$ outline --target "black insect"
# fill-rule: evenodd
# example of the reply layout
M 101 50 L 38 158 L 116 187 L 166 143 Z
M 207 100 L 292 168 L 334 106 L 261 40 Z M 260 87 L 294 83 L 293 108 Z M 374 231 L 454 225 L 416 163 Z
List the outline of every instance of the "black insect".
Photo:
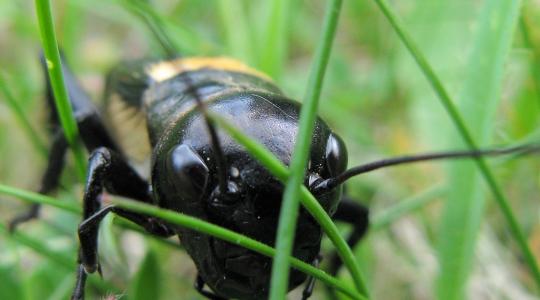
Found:
M 103 113 L 94 106 L 64 62 L 63 69 L 70 99 L 83 141 L 90 155 L 84 195 L 83 220 L 79 228 L 80 250 L 77 282 L 72 299 L 83 299 L 86 275 L 100 270 L 97 251 L 97 236 L 100 222 L 110 211 L 141 226 L 150 233 L 162 237 L 178 236 L 197 267 L 196 290 L 210 299 L 238 298 L 243 299 L 262 299 L 267 296 L 271 270 L 271 259 L 243 248 L 197 232 L 168 224 L 158 219 L 110 205 L 102 208 L 101 197 L 103 191 L 191 215 L 238 232 L 269 245 L 274 245 L 283 189 L 283 185 L 241 146 L 218 128 L 214 128 L 206 117 L 206 110 L 219 114 L 266 147 L 285 164 L 289 165 L 297 133 L 300 105 L 283 94 L 267 76 L 231 59 L 195 57 L 164 60 L 147 60 L 121 65 L 108 75 Z M 353 176 L 379 168 L 416 161 L 538 151 L 538 147 L 526 146 L 499 150 L 450 152 L 395 158 L 375 162 L 347 170 L 347 150 L 341 138 L 318 117 L 312 139 L 305 183 L 326 211 L 335 221 L 349 223 L 354 227 L 347 241 L 351 247 L 358 243 L 368 228 L 368 209 L 342 194 L 342 183 Z M 318 265 L 322 234 L 320 226 L 303 208 L 299 213 L 293 255 L 308 263 Z M 49 160 L 39 192 L 47 193 L 56 188 L 63 166 L 67 145 L 54 108 L 52 90 L 48 83 L 47 99 L 52 111 L 51 120 L 55 127 Z M 306 281 L 307 275 L 292 269 L 289 281 L 290 291 Z M 37 216 L 39 207 L 34 205 L 29 212 L 14 219 L 10 227 Z M 329 259 L 329 272 L 335 275 L 342 263 L 334 252 Z M 311 296 L 314 280 L 310 277 L 303 293 L 303 300 Z M 206 284 L 212 291 L 203 289 Z
M 90 154 L 84 197 L 83 220 L 79 228 L 80 247 L 78 277 L 72 299 L 83 299 L 86 275 L 99 270 L 97 247 L 98 226 L 107 213 L 113 212 L 143 227 L 151 234 L 166 237 L 178 234 L 184 246 L 199 270 L 195 286 L 200 293 L 211 299 L 235 298 L 246 299 L 261 299 L 267 296 L 271 267 L 270 259 L 246 249 L 197 232 L 168 224 L 158 219 L 112 206 L 101 207 L 100 197 L 104 191 L 197 217 L 246 235 L 269 245 L 274 245 L 283 185 L 229 136 L 213 127 L 206 118 L 201 106 L 228 119 L 247 134 L 264 145 L 285 164 L 289 164 L 297 130 L 300 105 L 287 97 L 265 76 L 234 60 L 223 58 L 180 58 L 166 61 L 144 61 L 122 65 L 111 72 L 107 81 L 104 113 L 109 123 L 106 127 L 99 113 L 64 63 L 64 73 L 68 90 L 83 141 Z M 347 152 L 343 141 L 319 118 L 316 122 L 305 183 L 333 219 L 353 225 L 354 229 L 348 238 L 349 245 L 354 247 L 368 228 L 368 210 L 342 194 L 342 183 L 350 177 L 379 168 L 403 163 L 434 159 L 468 157 L 492 154 L 537 151 L 537 147 L 526 146 L 499 150 L 451 152 L 396 158 L 375 162 L 347 170 Z M 318 265 L 322 229 L 303 208 L 299 215 L 293 255 L 303 261 Z M 51 118 L 56 127 L 49 161 L 39 192 L 46 193 L 57 187 L 67 146 L 54 109 Z M 293 289 L 306 280 L 306 275 L 292 269 L 288 288 Z M 12 227 L 37 215 L 39 206 L 34 206 L 28 213 L 17 218 L 11 223 Z M 330 274 L 336 274 L 342 263 L 334 252 L 330 259 Z M 310 296 L 314 284 L 312 277 L 306 286 L 303 299 Z M 143 166 L 150 162 L 150 173 L 138 171 L 133 165 Z M 48 84 L 48 103 L 53 108 L 52 90 Z M 203 289 L 206 283 L 213 292 Z
M 299 104 L 283 95 L 270 79 L 238 62 L 227 58 L 180 58 L 166 61 L 144 61 L 122 65 L 112 71 L 107 79 L 104 110 L 108 126 L 65 64 L 63 70 L 82 141 L 90 153 L 84 197 L 83 220 L 79 228 L 80 249 L 78 279 L 72 298 L 83 299 L 86 276 L 98 270 L 97 243 L 98 225 L 107 213 L 113 212 L 140 225 L 152 234 L 167 237 L 178 234 L 183 245 L 194 261 L 199 272 L 195 285 L 198 291 L 209 298 L 217 299 L 226 298 L 259 299 L 266 298 L 272 264 L 269 258 L 245 249 L 191 230 L 173 226 L 157 219 L 111 206 L 101 207 L 100 197 L 104 191 L 194 216 L 233 230 L 270 245 L 274 244 L 283 188 L 282 184 L 230 137 L 210 126 L 198 104 L 230 120 L 247 134 L 267 147 L 285 164 L 289 164 L 298 126 Z M 347 164 L 346 148 L 342 141 L 321 119 L 317 118 L 306 185 L 313 187 L 344 172 Z M 356 227 L 348 241 L 355 245 L 365 231 L 368 223 L 367 210 L 353 201 L 341 198 L 341 186 L 319 192 L 318 201 L 335 220 L 351 223 Z M 322 236 L 320 227 L 306 211 L 301 210 L 293 255 L 309 263 L 317 264 Z M 57 187 L 67 148 L 54 108 L 51 120 L 57 125 L 49 161 L 40 192 L 47 193 Z M 290 290 L 306 281 L 306 275 L 293 269 L 290 278 Z M 33 206 L 29 213 L 14 219 L 12 226 L 36 216 L 39 206 Z M 145 166 L 151 158 L 150 173 L 138 171 L 133 165 Z M 336 256 L 332 261 L 332 274 L 336 273 L 341 263 Z M 310 280 L 303 297 L 309 298 L 314 282 Z M 53 107 L 53 94 L 48 83 L 47 101 Z M 203 290 L 206 283 L 214 293 Z M 150 184 L 145 175 L 151 176 Z

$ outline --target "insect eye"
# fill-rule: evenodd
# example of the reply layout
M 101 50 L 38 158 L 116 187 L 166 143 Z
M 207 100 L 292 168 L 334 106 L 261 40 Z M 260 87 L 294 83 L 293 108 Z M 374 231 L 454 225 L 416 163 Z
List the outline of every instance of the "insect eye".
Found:
M 327 141 L 325 156 L 327 169 L 331 178 L 338 175 L 346 170 L 348 157 L 347 152 L 345 145 L 343 141 L 340 137 L 333 133 L 331 133 Z
M 199 199 L 205 191 L 208 182 L 209 170 L 201 157 L 189 146 L 182 144 L 172 149 L 170 152 L 167 163 L 167 167 L 168 175 L 178 194 L 184 194 L 189 195 L 191 199 Z

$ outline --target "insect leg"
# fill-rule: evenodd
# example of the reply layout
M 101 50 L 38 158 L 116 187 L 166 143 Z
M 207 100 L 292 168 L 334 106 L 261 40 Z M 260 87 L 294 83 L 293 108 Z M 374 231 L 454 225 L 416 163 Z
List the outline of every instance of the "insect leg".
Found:
M 307 283 L 303 291 L 302 296 L 302 300 L 307 300 L 312 295 L 315 283 L 315 279 L 313 276 L 309 276 L 308 279 Z M 322 260 L 322 256 L 320 254 L 314 259 L 313 264 L 313 266 L 317 268 L 318 268 L 319 265 L 321 260 Z
M 62 64 L 65 81 L 72 107 L 74 111 L 75 118 L 80 131 L 80 135 L 87 149 L 91 151 L 98 147 L 103 146 L 118 151 L 117 147 L 108 133 L 104 126 L 97 109 L 90 100 L 88 96 L 81 87 L 67 65 L 62 55 Z M 43 55 L 41 61 L 45 75 L 47 88 L 46 98 L 50 111 L 50 120 L 52 127 L 52 142 L 46 169 L 42 176 L 41 185 L 37 192 L 43 194 L 47 194 L 53 192 L 58 187 L 61 174 L 64 168 L 65 156 L 67 152 L 67 143 L 65 139 L 63 131 L 59 123 L 58 114 L 55 108 L 53 91 L 47 73 L 47 67 Z M 9 226 L 10 230 L 14 230 L 20 224 L 38 217 L 40 208 L 40 204 L 33 204 L 29 210 L 17 216 L 9 222 Z
M 64 166 L 64 159 L 67 148 L 67 144 L 62 131 L 57 131 L 54 135 L 46 169 L 42 177 L 41 184 L 38 192 L 45 195 L 55 189 L 58 185 L 61 173 Z M 39 204 L 33 204 L 27 211 L 20 214 L 13 218 L 9 223 L 9 230 L 12 231 L 20 224 L 38 217 L 40 206 Z
M 213 300 L 228 300 L 225 298 L 223 298 L 216 295 L 210 292 L 204 290 L 205 283 L 202 277 L 201 277 L 198 273 L 195 281 L 194 286 L 194 287 L 200 294 L 204 296 L 208 299 Z
M 84 299 L 84 288 L 86 283 L 87 275 L 87 274 L 83 266 L 79 264 L 77 270 L 76 284 L 71 297 L 72 300 L 79 299 Z
M 113 194 L 129 197 L 141 202 L 152 203 L 149 184 L 136 173 L 125 161 L 120 155 L 106 148 L 98 148 L 92 154 L 89 160 L 88 172 L 83 201 L 83 220 L 78 229 L 80 244 L 77 283 L 72 295 L 72 299 L 84 299 L 84 285 L 87 273 L 99 272 L 99 266 L 97 254 L 97 246 L 98 230 L 100 222 L 109 212 L 113 212 L 145 228 L 150 233 L 164 237 L 173 235 L 174 231 L 164 223 L 157 219 L 118 208 L 112 205 L 101 208 L 101 200 L 104 189 Z
M 346 196 L 344 196 L 338 207 L 333 219 L 336 221 L 344 222 L 352 225 L 353 229 L 347 240 L 348 245 L 353 248 L 364 235 L 368 229 L 369 223 L 369 213 L 368 208 Z M 330 257 L 329 268 L 329 273 L 332 275 L 336 275 L 343 262 L 334 250 Z
M 90 152 L 99 147 L 106 147 L 119 153 L 118 147 L 107 130 L 101 118 L 101 116 L 97 108 L 90 99 L 88 95 L 82 88 L 78 81 L 70 69 L 62 54 L 61 56 L 62 68 L 65 83 L 73 113 L 79 129 L 80 137 L 88 151 Z M 57 129 L 61 130 L 59 123 L 58 113 L 55 107 L 54 100 L 55 100 L 50 81 L 47 72 L 47 65 L 43 55 L 41 60 L 47 84 L 47 103 L 51 110 L 51 122 Z

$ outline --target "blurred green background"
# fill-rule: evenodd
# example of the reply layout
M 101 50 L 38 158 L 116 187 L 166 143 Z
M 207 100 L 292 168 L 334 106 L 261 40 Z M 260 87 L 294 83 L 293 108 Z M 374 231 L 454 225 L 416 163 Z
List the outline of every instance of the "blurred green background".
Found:
M 398 167 L 357 177 L 347 184 L 348 192 L 370 207 L 372 212 L 372 230 L 356 251 L 374 299 L 536 299 L 534 282 L 498 208 L 481 178 L 469 163 L 447 162 Z M 405 0 L 390 3 L 439 76 L 467 122 L 477 143 L 485 147 L 539 141 L 540 83 L 540 1 L 468 0 Z M 351 166 L 390 156 L 464 147 L 452 123 L 423 74 L 373 1 L 345 0 L 321 99 L 320 114 L 345 141 L 348 146 Z M 151 1 L 150 5 L 177 46 L 189 55 L 231 55 L 269 73 L 289 96 L 299 100 L 303 97 L 314 50 L 319 38 L 325 0 L 287 0 L 282 18 L 271 14 L 275 1 L 195 0 L 172 1 Z M 40 142 L 33 142 L 8 104 L 6 93 L 0 93 L 0 183 L 29 190 L 36 190 L 47 159 L 39 145 L 48 145 L 44 99 L 43 75 L 38 64 L 39 34 L 32 1 L 0 0 L 0 80 L 23 110 Z M 96 102 L 101 100 L 105 74 L 119 61 L 162 55 L 160 48 L 142 22 L 129 11 L 130 1 L 52 1 L 58 39 L 75 73 Z M 0 299 L 67 299 L 75 280 L 76 229 L 80 216 L 44 207 L 41 220 L 21 226 L 19 233 L 11 237 L 0 226 Z M 123 299 L 201 299 L 192 287 L 195 276 L 194 265 L 183 252 L 135 232 L 113 226 L 111 217 L 102 227 L 100 251 L 104 280 L 95 275 L 87 288 L 89 299 L 121 294 Z M 534 254 L 540 258 L 539 193 L 539 159 L 537 155 L 510 159 L 492 159 L 490 164 L 517 217 Z M 81 201 L 81 188 L 71 163 L 63 175 L 61 189 L 55 194 L 59 201 Z M 22 200 L 0 196 L 0 220 L 4 224 L 27 206 Z M 327 299 L 322 285 L 318 283 L 313 299 Z M 331 244 L 325 241 L 323 252 L 330 252 Z M 298 291 L 289 298 L 300 298 Z M 345 270 L 341 278 L 349 280 Z M 343 225 L 344 234 L 350 229 Z

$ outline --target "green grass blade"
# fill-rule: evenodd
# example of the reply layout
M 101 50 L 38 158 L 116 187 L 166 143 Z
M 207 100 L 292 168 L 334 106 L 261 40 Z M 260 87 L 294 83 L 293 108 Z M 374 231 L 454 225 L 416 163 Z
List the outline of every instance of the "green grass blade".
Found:
M 300 192 L 300 200 L 302 204 L 321 226 L 323 230 L 334 245 L 345 266 L 347 267 L 356 285 L 361 286 L 365 286 L 362 274 L 352 251 L 340 234 L 339 230 L 319 203 L 306 187 L 302 186 Z M 245 135 L 239 130 L 225 120 L 213 114 L 208 115 L 219 124 L 232 137 L 239 143 L 244 146 L 251 155 L 258 160 L 277 178 L 285 184 L 289 176 L 289 169 L 268 150 L 262 145 Z
M 0 193 L 18 198 L 27 202 L 50 206 L 69 212 L 79 215 L 81 215 L 82 211 L 78 206 L 74 205 L 75 201 L 71 202 L 63 202 L 51 197 L 45 195 L 16 188 L 0 184 Z M 179 249 L 183 249 L 183 247 L 179 244 L 169 240 L 162 239 L 150 234 L 138 226 L 124 219 L 115 218 L 114 223 L 123 228 L 138 232 L 143 235 L 151 238 L 157 241 L 161 244 L 167 245 L 167 246 Z
M 157 216 L 178 225 L 215 236 L 268 256 L 274 256 L 275 249 L 244 236 L 233 232 L 227 229 L 206 222 L 196 218 L 161 209 L 146 204 L 142 207 L 133 201 L 114 198 L 112 200 L 128 206 L 127 208 L 135 207 L 133 210 Z M 67 211 L 80 214 L 81 210 L 73 205 L 62 202 L 50 197 L 36 193 L 31 192 L 0 184 L 0 194 L 4 194 L 20 198 L 28 202 L 52 206 Z M 297 259 L 290 258 L 293 266 L 299 270 L 313 276 L 318 279 L 350 296 L 354 299 L 364 299 L 349 287 L 337 279 L 316 268 Z M 173 247 L 178 248 L 178 245 L 172 245 L 166 241 L 150 235 L 150 237 L 158 239 Z M 122 226 L 130 229 L 134 226 Z M 124 223 L 119 219 L 120 226 Z M 165 215 L 161 214 L 165 211 Z
M 55 262 L 56 264 L 69 270 L 75 270 L 75 255 L 72 257 L 68 257 L 60 254 L 52 250 L 41 242 L 42 241 L 37 240 L 18 231 L 12 232 L 14 233 L 9 233 L 7 227 L 2 223 L 0 223 L 0 234 L 7 236 L 11 239 L 34 250 L 37 253 L 51 261 Z
M 376 231 L 386 227 L 393 223 L 400 218 L 413 212 L 440 198 L 438 198 L 448 191 L 447 190 L 446 186 L 437 185 L 418 194 L 402 200 L 397 204 L 373 216 L 370 222 L 370 231 Z
M 4 98 L 8 106 L 12 111 L 20 125 L 23 129 L 30 140 L 35 149 L 45 158 L 48 156 L 48 151 L 46 146 L 42 139 L 37 135 L 37 131 L 33 129 L 33 128 L 26 115 L 23 109 L 10 91 L 7 84 L 6 80 L 6 76 L 0 73 L 0 91 L 4 96 Z
M 341 0 L 328 1 L 323 27 L 323 35 L 315 55 L 313 67 L 311 72 L 306 95 L 300 112 L 299 127 L 294 150 L 291 158 L 290 173 L 286 183 L 281 206 L 276 241 L 276 256 L 273 262 L 270 290 L 270 299 L 275 300 L 284 298 L 288 290 L 289 282 L 289 262 L 287 257 L 291 255 L 296 229 L 296 221 L 298 216 L 300 189 L 303 184 L 312 138 L 323 80 L 330 54 L 339 18 L 339 14 L 342 4 Z M 355 280 L 358 290 L 367 295 L 366 287 Z
M 139 20 L 136 22 L 128 22 L 130 26 L 138 26 L 141 20 L 145 25 L 144 30 L 148 29 L 152 38 L 161 39 L 152 28 L 148 28 L 148 21 L 154 22 L 155 29 L 160 31 L 160 35 L 169 40 L 176 54 L 181 54 L 186 56 L 199 54 L 203 52 L 215 51 L 219 46 L 213 41 L 204 36 L 192 31 L 190 27 L 180 25 L 170 17 L 163 16 L 151 5 L 144 3 L 140 0 L 113 0 L 116 4 L 122 7 Z M 117 23 L 122 20 L 122 16 L 118 16 L 114 10 L 107 10 L 103 8 L 111 4 L 109 0 L 99 0 L 93 2 L 75 1 L 70 4 L 78 6 L 86 11 L 99 16 L 112 23 Z M 165 54 L 171 52 L 163 48 L 160 41 L 156 40 Z M 137 11 L 133 11 L 135 6 Z
M 525 46 L 530 49 L 532 53 L 532 57 L 530 65 L 530 71 L 531 75 L 536 96 L 537 103 L 538 103 L 540 107 L 540 52 L 534 43 L 531 37 L 528 24 L 529 24 L 526 12 L 525 6 L 522 10 L 522 12 L 519 24 L 520 30 L 522 34 Z
M 129 292 L 130 299 L 137 300 L 146 300 L 150 299 L 154 300 L 158 300 L 162 298 L 161 285 L 163 272 L 160 269 L 159 260 L 156 253 L 151 249 L 149 249 L 143 261 L 140 265 L 135 277 L 130 284 L 130 294 Z
M 27 191 L 19 189 L 6 185 L 0 184 L 0 194 L 4 194 L 22 199 L 29 202 L 33 203 L 46 205 L 58 208 L 62 210 L 79 214 L 81 213 L 81 209 L 74 205 L 76 202 L 70 203 L 63 202 L 51 197 L 37 193 Z
M 63 77 L 62 68 L 56 37 L 54 30 L 50 2 L 47 0 L 35 0 L 36 12 L 37 14 L 43 49 L 46 61 L 48 73 L 50 80 L 54 96 L 55 104 L 63 131 L 67 140 L 73 151 L 78 174 L 83 178 L 86 172 L 85 160 L 81 145 L 78 141 L 78 128 L 72 112 L 72 108 L 68 96 Z
M 146 231 L 141 227 L 125 219 L 116 216 L 113 220 L 113 224 L 121 227 L 138 233 L 151 239 L 155 241 L 159 244 L 162 245 L 179 250 L 185 250 L 183 246 L 179 243 L 169 239 L 164 239 L 151 234 Z
M 441 101 L 444 107 L 451 118 L 458 131 L 468 148 L 472 150 L 477 149 L 477 146 L 460 114 L 454 105 L 447 91 L 433 69 L 408 33 L 404 29 L 404 27 L 390 8 L 385 0 L 375 0 L 382 12 L 388 20 L 395 31 L 417 63 Z M 487 183 L 494 196 L 495 200 L 508 223 L 510 230 L 518 245 L 523 255 L 527 265 L 530 269 L 536 285 L 540 288 L 540 272 L 530 249 L 504 194 L 503 194 L 492 173 L 483 159 L 479 158 L 474 161 L 480 170 L 482 175 Z
M 223 26 L 224 26 L 225 40 L 227 46 L 227 50 L 230 55 L 246 62 L 252 66 L 254 63 L 253 52 L 252 48 L 253 42 L 251 32 L 246 17 L 245 11 L 241 1 L 218 0 Z
M 76 271 L 76 259 L 75 252 L 73 256 L 67 256 L 52 249 L 40 240 L 27 235 L 19 231 L 9 232 L 7 227 L 2 223 L 0 223 L 0 234 L 9 238 L 26 247 L 32 249 L 36 253 L 48 260 L 67 270 L 71 271 Z M 100 279 L 91 277 L 89 280 L 93 285 L 103 291 L 110 291 L 115 289 L 110 284 Z
M 143 21 L 163 50 L 165 55 L 170 58 L 175 57 L 181 52 L 179 47 L 172 40 L 165 30 L 164 22 L 159 14 L 149 5 L 145 1 L 137 0 L 119 0 L 120 2 L 125 8 Z
M 25 294 L 24 286 L 20 279 L 21 274 L 20 270 L 15 271 L 13 266 L 4 264 L 0 265 L 0 299 L 16 299 L 25 300 L 30 298 Z
M 460 109 L 473 137 L 482 144 L 488 142 L 492 132 L 495 113 L 500 95 L 500 87 L 503 75 L 505 62 L 511 45 L 513 34 L 517 24 L 520 5 L 519 1 L 490 0 L 485 3 L 479 22 L 480 26 L 477 32 L 477 36 L 469 62 L 469 71 L 464 80 L 465 84 L 459 101 Z M 473 162 L 459 162 L 451 165 L 449 172 L 450 181 L 448 185 L 456 187 L 450 190 L 443 211 L 440 229 L 438 250 L 439 254 L 440 272 L 437 281 L 437 294 L 439 299 L 463 299 L 465 295 L 466 283 L 472 268 L 475 253 L 474 249 L 484 212 L 485 198 L 477 168 Z M 463 143 L 461 138 L 455 137 L 451 144 Z
M 280 78 L 287 54 L 288 38 L 289 34 L 288 33 L 287 28 L 290 23 L 289 15 L 291 11 L 291 6 L 295 0 L 276 0 L 267 2 L 268 7 L 266 7 L 265 11 L 269 12 L 262 35 L 262 39 L 258 40 L 258 44 L 261 45 L 258 50 L 261 54 L 259 58 L 259 68 L 268 75 L 273 78 Z
M 81 215 L 82 211 L 78 206 L 71 204 L 72 202 L 67 203 L 45 195 L 16 188 L 0 184 L 0 193 L 18 198 L 27 202 L 45 205 L 53 207 L 79 215 Z M 114 223 L 122 228 L 132 230 L 157 241 L 161 244 L 178 249 L 184 249 L 181 245 L 170 240 L 162 239 L 150 234 L 138 226 L 124 219 L 119 218 L 115 218 Z
M 194 217 L 159 208 L 151 205 L 129 200 L 121 199 L 116 197 L 110 200 L 114 204 L 128 210 L 154 216 L 170 223 L 213 236 L 270 257 L 275 256 L 276 250 L 267 245 L 261 243 L 248 237 L 234 232 L 228 229 L 215 225 Z M 344 283 L 329 275 L 325 272 L 295 258 L 289 257 L 288 259 L 293 267 L 314 277 L 331 286 L 356 299 L 364 299 Z

